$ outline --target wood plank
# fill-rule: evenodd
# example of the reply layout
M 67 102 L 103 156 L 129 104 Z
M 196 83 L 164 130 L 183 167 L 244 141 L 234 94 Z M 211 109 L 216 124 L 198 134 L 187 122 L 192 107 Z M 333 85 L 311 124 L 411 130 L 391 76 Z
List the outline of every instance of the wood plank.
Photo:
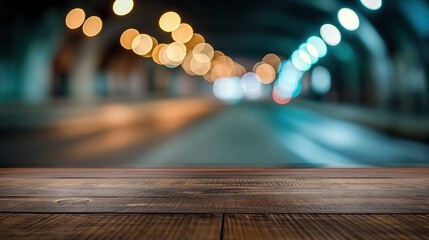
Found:
M 282 239 L 361 239 L 365 240 L 372 239 L 429 239 L 429 215 L 425 214 L 421 215 L 398 214 L 390 215 L 357 215 L 307 214 L 268 214 L 264 215 L 258 214 L 226 214 L 224 218 L 224 240 L 255 240 L 259 239 L 263 240 L 268 239 L 273 240 Z
M 222 224 L 221 215 L 205 214 L 117 214 L 10 214 L 0 214 L 0 239 L 85 239 L 89 238 L 94 239 L 194 239 L 198 240 L 203 239 L 219 239 Z
M 188 178 L 184 177 L 170 178 L 108 179 L 52 179 L 30 178 L 21 179 L 11 178 L 0 178 L 0 196 L 7 197 L 20 196 L 35 197 L 39 196 L 98 197 L 209 197 L 215 195 L 225 195 L 246 194 L 257 195 L 272 194 L 276 195 L 289 194 L 303 195 L 326 194 L 338 195 L 345 192 L 348 196 L 352 195 L 368 197 L 373 196 L 383 197 L 406 196 L 420 195 L 428 196 L 429 192 L 424 190 L 429 190 L 429 179 L 378 179 L 332 178 L 328 179 L 310 178 L 301 179 L 285 177 L 257 178 L 236 176 L 232 178 L 214 178 L 208 177 Z M 359 192 L 362 188 L 366 192 Z
M 161 169 L 151 168 L 79 168 L 0 168 L 0 177 L 4 177 L 23 178 L 27 177 L 34 178 L 36 177 L 43 178 L 125 178 L 187 176 L 196 176 L 205 177 L 208 173 L 211 177 L 222 176 L 226 177 L 231 176 L 263 176 L 267 177 L 276 176 L 283 176 L 303 178 L 309 177 L 316 178 L 356 178 L 362 178 L 366 177 L 375 178 L 400 178 L 404 177 L 409 178 L 429 178 L 429 168 L 202 168 L 175 168 L 171 169 L 165 168 Z
M 349 198 L 313 198 L 302 199 L 292 196 L 283 199 L 273 197 L 259 198 L 235 196 L 231 197 L 224 197 L 218 196 L 218 197 L 199 199 L 201 198 L 82 198 L 70 197 L 72 198 L 24 197 L 10 197 L 0 198 L 0 212 L 63 213 L 89 213 L 93 212 L 108 213 L 429 213 L 429 207 L 427 199 L 402 198 L 388 199 L 381 198 L 369 199 L 361 198 L 357 199 Z
M 1 169 L 0 174 L 0 212 L 26 212 L 41 213 L 45 212 L 56 213 L 64 212 L 88 213 L 92 212 L 115 213 L 284 213 L 429 213 L 429 174 L 427 169 L 354 169 L 350 170 L 324 169 L 244 169 L 225 170 L 213 169 L 190 170 L 180 169 L 176 170 L 134 169 L 85 169 L 81 171 L 70 169 Z M 349 172 L 349 176 L 341 175 L 342 172 Z

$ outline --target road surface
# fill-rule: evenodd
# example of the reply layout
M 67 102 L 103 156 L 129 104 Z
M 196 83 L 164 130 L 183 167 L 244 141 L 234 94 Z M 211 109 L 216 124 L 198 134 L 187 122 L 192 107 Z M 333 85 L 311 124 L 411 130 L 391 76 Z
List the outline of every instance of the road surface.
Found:
M 69 128 L 52 130 L 48 133 L 43 132 L 17 137 L 12 134 L 10 138 L 1 137 L 0 166 L 7 167 L 168 167 L 320 167 L 429 167 L 429 146 L 425 143 L 409 140 L 387 135 L 365 126 L 323 115 L 299 104 L 281 106 L 268 103 L 254 104 L 243 104 L 222 108 L 215 113 L 211 111 L 188 114 L 186 112 L 197 108 L 193 107 L 165 105 L 161 115 L 157 111 L 157 118 L 150 117 L 152 121 L 141 121 L 137 118 L 130 124 L 116 124 L 118 116 L 127 116 L 135 112 L 135 109 L 129 110 L 127 105 L 116 106 L 114 110 L 104 113 L 115 125 L 110 128 L 93 131 L 85 130 L 100 125 L 100 119 Z M 169 115 L 170 109 L 175 108 L 175 115 Z M 146 110 L 153 115 L 153 109 Z M 140 114 L 147 117 L 147 113 Z

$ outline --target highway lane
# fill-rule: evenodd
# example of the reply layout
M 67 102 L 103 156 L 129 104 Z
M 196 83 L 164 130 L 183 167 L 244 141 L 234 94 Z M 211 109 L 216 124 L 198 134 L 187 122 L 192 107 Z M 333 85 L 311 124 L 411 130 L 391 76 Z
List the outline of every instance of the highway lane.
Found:
M 429 167 L 429 146 L 423 143 L 389 136 L 367 127 L 358 124 L 332 118 L 296 105 L 281 106 L 264 104 L 256 105 L 243 105 L 234 106 L 195 126 L 188 131 L 153 150 L 127 166 L 134 167 L 208 167 L 212 166 L 221 167 Z
M 384 134 L 363 125 L 330 117 L 301 104 L 292 104 L 281 106 L 270 103 L 245 103 L 223 108 L 213 114 L 218 108 L 211 103 L 184 102 L 174 105 L 167 103 L 150 108 L 146 107 L 123 105 L 101 111 L 102 115 L 97 113 L 78 120 L 65 119 L 68 125 L 48 131 L 37 131 L 33 134 L 0 138 L 0 167 L 168 167 L 397 167 L 429 167 L 429 145 L 421 142 L 407 140 Z M 172 107 L 176 113 L 171 113 Z

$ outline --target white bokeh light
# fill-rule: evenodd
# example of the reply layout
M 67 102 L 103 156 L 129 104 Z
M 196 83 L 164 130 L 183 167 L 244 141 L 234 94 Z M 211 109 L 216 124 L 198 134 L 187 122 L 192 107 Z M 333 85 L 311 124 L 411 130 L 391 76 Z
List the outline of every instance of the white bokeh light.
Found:
M 213 85 L 213 91 L 215 96 L 219 99 L 232 103 L 237 102 L 243 98 L 244 94 L 241 83 L 241 78 L 237 77 L 224 77 L 216 80 Z
M 308 53 L 315 58 L 319 58 L 319 53 L 316 47 L 313 45 L 309 43 L 306 43 L 305 47 L 306 47 Z
M 244 93 L 247 99 L 256 99 L 260 98 L 263 92 L 263 87 L 261 81 L 258 76 L 258 75 L 252 72 L 251 72 L 244 74 L 241 79 L 241 82 Z
M 294 67 L 300 71 L 306 71 L 310 69 L 311 67 L 311 60 L 307 52 L 300 50 L 296 50 L 292 55 L 291 60 Z
M 316 36 L 311 36 L 313 37 L 308 38 L 307 43 L 312 45 L 317 49 L 319 57 L 320 58 L 324 57 L 327 53 L 327 48 L 325 42 L 320 38 Z
M 367 8 L 371 10 L 377 10 L 381 8 L 382 4 L 382 0 L 360 0 L 361 3 Z
M 327 44 L 331 46 L 335 46 L 339 44 L 341 41 L 341 34 L 337 27 L 331 24 L 325 24 L 320 28 L 320 32 L 321 36 L 325 42 Z
M 341 25 L 346 29 L 350 31 L 354 31 L 355 30 L 359 27 L 360 23 L 358 15 L 351 9 L 347 8 L 343 8 L 339 10 L 338 15 L 338 19 Z
M 316 48 L 312 45 L 307 43 L 302 43 L 304 44 L 301 44 L 298 50 L 299 50 L 303 51 L 307 53 L 309 57 L 311 62 L 309 63 L 314 64 L 318 61 L 319 57 L 319 54 Z
M 116 15 L 121 16 L 128 15 L 126 14 L 130 13 L 134 6 L 134 4 L 133 0 L 116 0 L 113 5 L 113 10 Z

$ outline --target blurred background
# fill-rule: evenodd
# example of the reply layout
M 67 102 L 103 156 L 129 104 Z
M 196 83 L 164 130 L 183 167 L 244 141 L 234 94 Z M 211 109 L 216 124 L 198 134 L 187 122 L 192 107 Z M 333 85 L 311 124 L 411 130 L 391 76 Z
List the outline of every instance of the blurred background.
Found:
M 0 9 L 0 167 L 429 167 L 429 0 L 401 0 L 393 1 L 371 0 L 204 0 L 122 0 L 64 1 L 40 0 L 35 2 L 1 1 Z

